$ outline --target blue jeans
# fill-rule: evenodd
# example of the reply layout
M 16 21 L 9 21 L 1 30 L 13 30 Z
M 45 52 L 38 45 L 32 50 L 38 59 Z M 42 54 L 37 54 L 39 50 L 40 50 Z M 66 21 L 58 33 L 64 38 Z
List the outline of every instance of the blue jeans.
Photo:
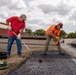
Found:
M 8 36 L 8 42 L 7 49 L 7 53 L 10 57 L 12 45 L 14 41 L 15 40 L 16 40 L 17 48 L 17 53 L 19 56 L 22 52 L 20 51 L 22 51 L 22 47 L 21 40 L 19 38 L 18 40 L 16 36 Z

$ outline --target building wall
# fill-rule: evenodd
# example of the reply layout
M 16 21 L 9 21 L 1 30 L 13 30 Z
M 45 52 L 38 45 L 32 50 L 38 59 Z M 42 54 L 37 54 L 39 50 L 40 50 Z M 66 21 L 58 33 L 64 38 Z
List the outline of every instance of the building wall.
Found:
M 7 37 L 9 35 L 7 33 L 8 29 L 4 29 L 0 28 L 0 37 Z M 23 32 L 22 37 L 26 36 L 25 35 L 25 32 Z

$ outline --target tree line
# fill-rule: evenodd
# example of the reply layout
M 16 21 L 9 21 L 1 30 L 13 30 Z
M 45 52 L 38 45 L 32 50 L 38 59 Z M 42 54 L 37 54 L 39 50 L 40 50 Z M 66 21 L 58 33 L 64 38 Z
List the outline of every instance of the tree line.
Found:
M 30 30 L 32 29 L 26 28 L 25 30 L 26 34 L 28 34 L 30 36 L 45 36 L 46 32 L 46 31 L 42 29 L 38 29 L 34 31 Z M 76 38 L 76 31 L 68 34 L 63 30 L 61 30 L 60 37 L 72 38 Z
M 76 38 L 76 31 L 74 32 L 72 32 L 67 35 L 68 38 Z

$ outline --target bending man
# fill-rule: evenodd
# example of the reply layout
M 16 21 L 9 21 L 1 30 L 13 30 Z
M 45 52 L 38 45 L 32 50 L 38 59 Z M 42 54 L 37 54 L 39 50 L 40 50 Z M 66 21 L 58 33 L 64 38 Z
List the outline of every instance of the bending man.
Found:
M 63 26 L 63 25 L 64 24 L 60 23 L 57 25 L 51 25 L 46 31 L 46 38 L 47 40 L 45 46 L 45 53 L 44 53 L 45 55 L 48 50 L 48 47 L 51 39 L 53 39 L 55 43 L 55 44 L 58 48 L 59 52 L 59 54 L 65 55 L 64 54 L 61 49 L 60 43 L 59 42 L 60 30 Z

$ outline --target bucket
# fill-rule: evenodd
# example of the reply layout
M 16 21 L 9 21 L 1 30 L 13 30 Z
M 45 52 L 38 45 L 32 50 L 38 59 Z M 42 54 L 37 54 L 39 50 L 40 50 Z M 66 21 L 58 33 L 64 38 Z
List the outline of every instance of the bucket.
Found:
M 7 53 L 5 52 L 0 52 L 0 71 L 2 69 L 6 69 L 7 67 Z

